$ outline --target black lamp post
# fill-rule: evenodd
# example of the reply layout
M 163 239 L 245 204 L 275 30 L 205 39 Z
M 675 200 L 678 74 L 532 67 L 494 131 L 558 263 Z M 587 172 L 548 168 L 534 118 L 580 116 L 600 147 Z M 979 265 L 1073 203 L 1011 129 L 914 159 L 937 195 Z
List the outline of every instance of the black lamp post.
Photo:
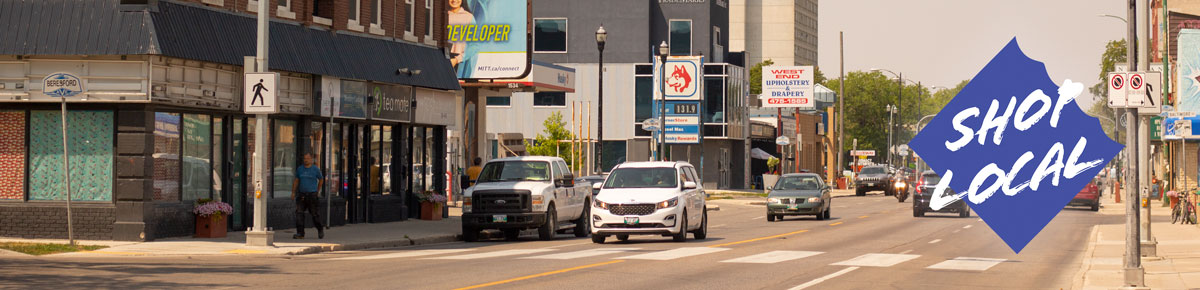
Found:
M 604 102 L 603 93 L 603 77 L 604 69 L 603 54 L 605 43 L 606 45 L 607 34 L 602 25 L 596 32 L 596 40 L 599 53 L 598 84 L 598 106 L 597 129 L 597 142 L 595 146 L 596 154 L 596 159 L 599 164 L 596 171 L 597 173 L 601 173 L 605 170 L 603 158 L 603 106 Z
M 665 92 L 666 60 L 669 53 L 669 46 L 664 40 L 660 45 L 658 51 L 660 59 L 660 77 L 659 81 L 660 93 L 660 121 L 658 133 L 659 138 L 658 161 L 664 161 L 665 159 L 665 122 L 665 100 L 666 102 Z

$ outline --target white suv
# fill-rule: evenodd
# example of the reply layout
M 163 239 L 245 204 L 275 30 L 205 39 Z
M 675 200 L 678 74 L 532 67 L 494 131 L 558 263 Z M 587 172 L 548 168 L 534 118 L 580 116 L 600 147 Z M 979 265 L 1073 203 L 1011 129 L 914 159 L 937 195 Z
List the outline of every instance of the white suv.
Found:
M 707 234 L 707 220 L 705 195 L 694 167 L 686 162 L 633 162 L 622 164 L 613 169 L 604 183 L 592 185 L 599 190 L 591 206 L 592 224 L 591 235 L 593 243 L 603 243 L 608 236 L 615 235 L 621 241 L 627 240 L 629 235 L 654 235 L 671 236 L 675 242 L 685 242 L 687 233 L 691 231 L 696 239 L 705 239 Z

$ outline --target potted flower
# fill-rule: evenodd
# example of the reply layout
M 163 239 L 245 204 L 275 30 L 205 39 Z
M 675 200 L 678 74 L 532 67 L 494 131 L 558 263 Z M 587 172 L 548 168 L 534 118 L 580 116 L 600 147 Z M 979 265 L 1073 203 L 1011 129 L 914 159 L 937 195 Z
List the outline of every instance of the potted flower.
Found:
M 780 161 L 779 159 L 774 157 L 770 157 L 767 162 L 768 170 L 769 174 L 764 174 L 762 178 L 763 182 L 763 186 L 766 192 L 770 192 L 772 188 L 781 176 L 777 174 Z
M 195 222 L 196 226 L 195 231 L 195 237 L 202 238 L 221 238 L 226 236 L 227 230 L 227 224 L 224 218 L 233 212 L 232 206 L 226 203 L 209 199 L 198 199 L 192 212 L 196 215 Z
M 442 216 L 442 211 L 441 207 L 445 204 L 447 200 L 446 196 L 438 194 L 434 191 L 427 191 L 422 194 L 418 194 L 418 198 L 421 204 L 420 219 L 425 220 L 441 220 Z

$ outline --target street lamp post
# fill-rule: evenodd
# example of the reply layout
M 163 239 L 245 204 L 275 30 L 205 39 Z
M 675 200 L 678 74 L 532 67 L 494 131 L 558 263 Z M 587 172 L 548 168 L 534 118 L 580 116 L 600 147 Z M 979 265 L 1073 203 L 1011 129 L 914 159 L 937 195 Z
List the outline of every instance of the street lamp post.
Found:
M 893 158 L 892 154 L 893 140 L 894 122 L 893 115 L 895 112 L 896 107 L 890 104 L 886 105 L 886 110 L 889 116 L 888 127 L 888 137 L 887 154 L 886 156 L 888 165 L 890 168 L 893 164 Z
M 669 53 L 669 46 L 664 40 L 660 45 L 658 50 L 660 61 L 660 78 L 658 84 L 660 88 L 660 109 L 659 113 L 660 121 L 658 133 L 659 140 L 658 161 L 665 161 L 665 130 L 666 126 L 665 119 L 666 106 L 665 105 L 666 98 L 665 93 L 665 82 L 666 60 Z
M 898 125 L 902 127 L 904 123 L 903 120 L 902 110 L 903 102 L 903 95 L 902 95 L 904 83 L 903 74 L 901 73 L 897 73 L 887 69 L 873 68 L 869 71 L 876 72 L 887 72 L 891 74 L 897 78 L 898 88 L 897 103 L 898 105 L 896 110 L 898 115 L 897 120 Z M 888 148 L 889 152 L 891 151 L 891 148 Z
M 604 70 L 603 53 L 607 38 L 607 34 L 602 24 L 596 33 L 596 40 L 599 53 L 598 78 L 598 96 L 597 131 L 597 142 L 595 146 L 596 155 L 596 159 L 599 164 L 597 172 L 604 172 L 603 153 L 603 106 L 604 102 L 603 95 L 603 82 Z

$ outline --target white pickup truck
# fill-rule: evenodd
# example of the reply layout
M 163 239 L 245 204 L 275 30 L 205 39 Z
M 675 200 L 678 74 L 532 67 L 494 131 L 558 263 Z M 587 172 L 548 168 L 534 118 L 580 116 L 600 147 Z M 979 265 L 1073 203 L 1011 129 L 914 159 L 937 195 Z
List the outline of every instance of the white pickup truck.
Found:
M 587 237 L 590 232 L 588 219 L 591 200 L 591 186 L 585 182 L 577 183 L 565 161 L 557 157 L 535 156 L 525 156 L 494 159 L 484 165 L 475 185 L 465 190 L 462 221 L 462 238 L 469 243 L 478 240 L 480 231 L 486 229 L 498 229 L 503 231 L 506 239 L 513 240 L 518 238 L 521 230 L 537 228 L 540 240 L 550 240 L 561 231 L 572 229 L 575 237 Z

